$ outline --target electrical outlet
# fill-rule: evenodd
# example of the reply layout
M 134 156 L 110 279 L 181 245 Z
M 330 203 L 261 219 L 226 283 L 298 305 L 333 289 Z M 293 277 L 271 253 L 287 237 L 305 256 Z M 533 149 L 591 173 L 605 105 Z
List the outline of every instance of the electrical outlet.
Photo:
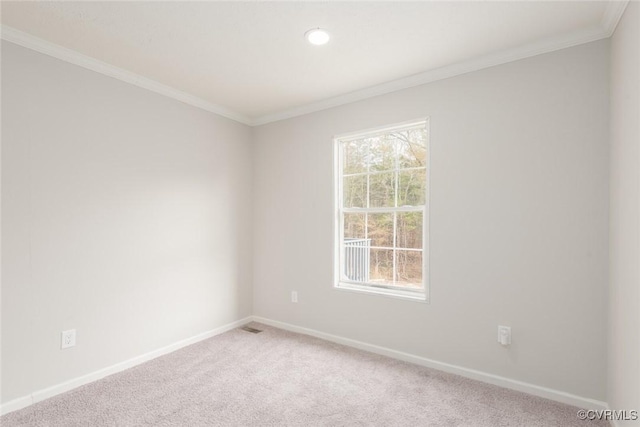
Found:
M 510 345 L 511 343 L 511 328 L 507 326 L 499 326 L 498 329 L 498 341 L 501 345 L 506 346 Z
M 298 301 L 298 295 L 297 291 L 292 291 L 291 294 L 291 302 L 293 303 L 297 303 Z
M 73 329 L 71 330 L 63 331 L 61 334 L 61 349 L 65 349 L 67 348 L 74 347 L 76 344 L 76 331 L 77 330 Z

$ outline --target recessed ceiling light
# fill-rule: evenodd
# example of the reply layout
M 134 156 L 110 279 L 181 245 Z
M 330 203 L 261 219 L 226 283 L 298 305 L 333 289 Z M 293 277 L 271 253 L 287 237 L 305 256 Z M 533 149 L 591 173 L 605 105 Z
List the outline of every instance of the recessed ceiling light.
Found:
M 320 28 L 315 28 L 310 30 L 305 33 L 305 37 L 308 41 L 310 43 L 314 45 L 324 45 L 329 41 L 330 37 L 329 33 L 327 31 Z

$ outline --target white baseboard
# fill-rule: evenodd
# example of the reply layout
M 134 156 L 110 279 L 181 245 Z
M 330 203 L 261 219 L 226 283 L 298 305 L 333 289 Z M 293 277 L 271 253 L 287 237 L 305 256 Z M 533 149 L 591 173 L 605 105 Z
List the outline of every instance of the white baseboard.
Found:
M 340 344 L 404 361 L 450 373 L 517 391 L 586 409 L 592 409 L 596 410 L 609 408 L 605 402 L 579 396 L 564 392 L 476 370 L 450 364 L 403 352 L 342 337 L 258 316 L 252 316 L 253 321 L 286 330 L 312 336 Z
M 119 363 L 70 380 L 41 390 L 36 391 L 29 395 L 18 398 L 7 402 L 0 405 L 0 415 L 24 408 L 32 404 L 71 390 L 78 387 L 141 364 L 148 361 L 195 343 L 223 333 L 248 323 L 253 319 L 250 316 L 183 340 Z
M 0 415 L 1 415 L 21 409 L 25 408 L 33 403 L 32 396 L 28 394 L 28 396 L 21 397 L 7 402 L 0 405 Z
M 32 404 L 71 390 L 78 387 L 143 363 L 192 344 L 223 333 L 253 321 L 290 331 L 312 336 L 326 340 L 404 361 L 450 373 L 491 384 L 545 398 L 567 404 L 587 409 L 608 409 L 608 405 L 604 402 L 595 400 L 548 388 L 472 369 L 462 367 L 383 347 L 278 321 L 257 316 L 250 316 L 245 318 L 136 357 L 85 375 L 73 379 L 13 400 L 0 405 L 0 415 L 24 408 Z

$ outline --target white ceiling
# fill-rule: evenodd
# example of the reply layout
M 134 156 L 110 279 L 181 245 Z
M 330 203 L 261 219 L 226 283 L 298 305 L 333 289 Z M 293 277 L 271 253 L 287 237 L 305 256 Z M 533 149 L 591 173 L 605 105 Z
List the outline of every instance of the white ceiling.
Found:
M 50 44 L 58 45 L 113 66 L 112 75 L 128 76 L 130 80 L 184 100 L 246 123 L 262 123 L 468 71 L 461 63 L 475 69 L 604 37 L 610 34 L 621 12 L 618 2 L 585 1 L 433 2 L 51 2 L 12 2 L 2 1 L 3 38 L 56 55 L 67 58 L 75 54 Z M 319 47 L 308 45 L 303 36 L 308 29 L 319 26 L 328 30 L 333 38 L 328 45 Z M 108 69 L 104 63 L 92 68 Z

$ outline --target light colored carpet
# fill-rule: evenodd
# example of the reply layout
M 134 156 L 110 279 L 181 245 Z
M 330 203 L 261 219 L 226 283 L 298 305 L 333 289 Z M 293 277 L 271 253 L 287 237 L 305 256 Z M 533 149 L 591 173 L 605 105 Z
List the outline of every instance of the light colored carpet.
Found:
M 264 332 L 254 334 L 237 329 L 190 346 L 154 360 L 4 416 L 0 420 L 2 426 L 308 426 L 518 426 L 583 426 L 604 426 L 608 424 L 577 420 L 577 408 L 365 352 L 318 339 L 252 323 Z

